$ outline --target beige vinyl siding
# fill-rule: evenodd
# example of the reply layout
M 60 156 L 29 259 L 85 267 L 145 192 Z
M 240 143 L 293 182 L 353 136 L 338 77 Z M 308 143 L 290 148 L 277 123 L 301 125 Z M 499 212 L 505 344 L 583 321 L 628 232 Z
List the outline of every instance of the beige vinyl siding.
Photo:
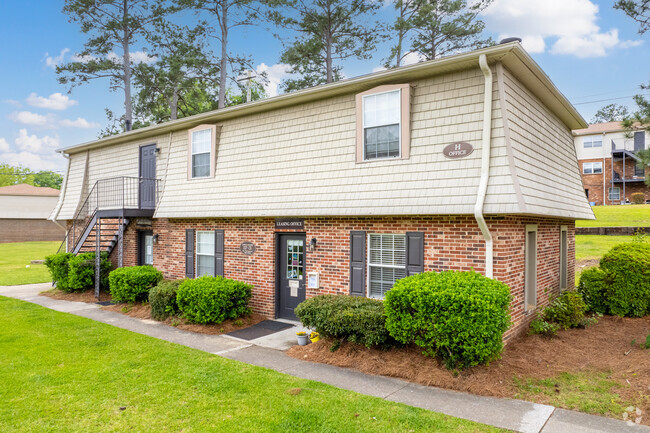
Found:
M 593 214 L 586 200 L 578 167 L 571 131 L 554 115 L 506 69 L 504 73 L 504 78 L 507 106 L 507 112 L 515 164 L 527 212 L 531 214 L 593 219 Z
M 412 82 L 411 135 L 410 158 L 406 160 L 394 159 L 355 163 L 355 107 L 354 94 L 347 95 L 223 122 L 217 150 L 216 174 L 214 179 L 188 181 L 186 176 L 187 152 L 186 134 L 175 132 L 173 143 L 167 187 L 157 212 L 156 217 L 334 215 L 443 214 L 472 214 L 480 172 L 480 143 L 482 123 L 483 76 L 477 69 Z M 497 213 L 505 209 L 512 211 L 511 187 L 502 150 L 496 149 L 495 176 L 489 185 L 492 195 L 485 210 Z M 455 160 L 446 159 L 442 154 L 443 146 L 457 141 L 468 141 L 477 149 L 468 157 Z
M 70 165 L 68 173 L 68 178 L 66 182 L 66 189 L 65 194 L 61 194 L 63 197 L 63 202 L 57 219 L 60 220 L 72 219 L 81 199 L 84 187 L 84 181 L 87 170 L 87 152 L 82 152 L 76 154 L 70 155 Z

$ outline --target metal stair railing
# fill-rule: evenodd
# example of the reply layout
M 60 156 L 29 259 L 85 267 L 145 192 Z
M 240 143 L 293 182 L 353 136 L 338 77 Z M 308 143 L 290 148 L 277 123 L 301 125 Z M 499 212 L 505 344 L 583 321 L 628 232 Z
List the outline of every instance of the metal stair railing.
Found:
M 128 177 L 123 176 L 97 180 L 86 197 L 82 205 L 75 214 L 72 220 L 72 226 L 67 232 L 58 252 L 65 252 L 67 243 L 67 251 L 75 251 L 86 239 L 90 232 L 89 227 L 96 219 L 97 211 L 112 210 L 120 211 L 127 209 L 155 209 L 158 203 L 159 195 L 159 180 L 152 178 Z

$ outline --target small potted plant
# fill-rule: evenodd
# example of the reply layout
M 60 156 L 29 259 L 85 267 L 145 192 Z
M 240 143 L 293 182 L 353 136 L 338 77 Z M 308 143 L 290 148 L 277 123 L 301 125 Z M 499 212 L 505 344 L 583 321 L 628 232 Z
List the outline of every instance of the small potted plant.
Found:
M 319 341 L 320 337 L 319 338 L 319 333 L 314 331 L 315 332 L 311 332 L 311 333 L 309 336 L 310 341 L 313 343 Z
M 300 331 L 296 333 L 297 337 L 298 344 L 301 346 L 304 346 L 308 344 L 308 336 L 306 332 L 304 331 Z

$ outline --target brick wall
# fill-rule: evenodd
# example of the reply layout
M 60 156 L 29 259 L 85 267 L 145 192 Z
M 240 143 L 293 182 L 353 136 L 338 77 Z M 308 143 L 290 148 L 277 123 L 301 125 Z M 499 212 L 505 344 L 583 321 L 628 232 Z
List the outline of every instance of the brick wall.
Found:
M 314 251 L 306 253 L 306 272 L 319 272 L 320 289 L 307 289 L 307 297 L 323 294 L 346 294 L 349 290 L 349 236 L 352 229 L 378 233 L 404 233 L 408 231 L 425 231 L 425 271 L 437 271 L 451 269 L 484 271 L 484 241 L 475 220 L 470 216 L 441 216 L 340 218 L 336 217 L 305 218 L 305 229 L 307 244 L 313 238 L 317 238 L 317 246 Z M 125 233 L 124 248 L 124 266 L 137 265 L 137 230 L 153 230 L 159 237 L 154 247 L 154 265 L 170 279 L 179 279 L 185 276 L 185 229 L 206 230 L 224 229 L 225 233 L 225 277 L 246 281 L 255 287 L 251 304 L 254 311 L 273 318 L 275 313 L 275 233 L 291 230 L 275 230 L 273 218 L 235 218 L 231 219 L 156 219 L 152 227 L 139 227 L 136 220 L 130 224 Z M 524 312 L 524 245 L 526 224 L 538 224 L 538 306 L 546 305 L 550 297 L 559 292 L 559 257 L 560 225 L 567 225 L 569 245 L 568 280 L 570 285 L 574 280 L 574 227 L 572 221 L 543 218 L 508 216 L 494 216 L 486 218 L 494 237 L 494 276 L 510 286 L 514 299 L 512 305 L 513 328 L 507 333 L 506 339 L 525 329 L 533 314 Z M 244 255 L 240 250 L 241 242 L 252 242 L 257 248 L 253 255 Z
M 589 202 L 594 202 L 598 205 L 607 205 L 620 204 L 620 200 L 613 201 L 609 200 L 608 193 L 609 189 L 612 185 L 612 162 L 611 158 L 605 158 L 603 167 L 604 173 L 600 174 L 582 174 L 582 180 L 584 188 L 589 190 L 588 198 Z M 619 187 L 621 200 L 625 199 L 630 200 L 631 194 L 638 192 L 644 192 L 646 200 L 650 200 L 650 187 L 647 187 L 643 181 L 625 183 L 625 192 L 622 183 L 615 183 L 613 187 Z M 634 178 L 635 161 L 631 158 L 626 158 L 625 165 L 625 178 L 630 179 Z M 623 160 L 615 160 L 613 166 L 613 170 L 623 178 Z M 579 161 L 579 166 L 582 173 L 583 168 L 583 163 L 592 162 L 603 162 L 602 158 L 596 159 L 585 159 Z M 605 184 L 603 187 L 603 176 L 605 176 Z
M 40 241 L 63 241 L 65 234 L 64 230 L 51 221 L 47 220 L 29 219 L 0 219 L 0 243 L 11 242 Z

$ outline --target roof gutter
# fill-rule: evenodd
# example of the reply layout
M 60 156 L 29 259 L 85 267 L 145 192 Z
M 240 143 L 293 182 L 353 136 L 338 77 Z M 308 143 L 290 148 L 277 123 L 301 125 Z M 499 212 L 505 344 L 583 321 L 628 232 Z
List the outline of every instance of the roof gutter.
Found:
M 485 276 L 489 278 L 493 278 L 493 239 L 486 222 L 483 213 L 483 209 L 490 172 L 490 166 L 492 115 L 493 89 L 493 82 L 492 73 L 487 61 L 485 54 L 479 56 L 479 66 L 485 77 L 484 96 L 482 142 L 481 163 L 481 174 L 474 211 L 474 215 L 485 241 Z

